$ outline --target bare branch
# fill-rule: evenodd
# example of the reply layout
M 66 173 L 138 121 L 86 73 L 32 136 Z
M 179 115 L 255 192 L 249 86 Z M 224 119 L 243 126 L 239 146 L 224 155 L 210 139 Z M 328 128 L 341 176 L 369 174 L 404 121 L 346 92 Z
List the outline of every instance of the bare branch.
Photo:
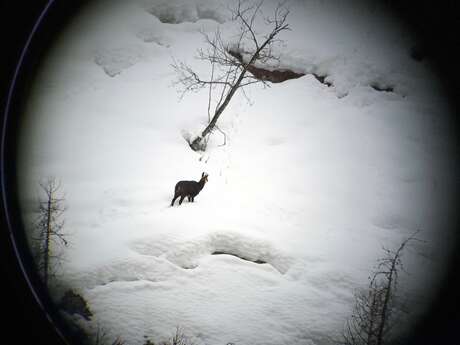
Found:
M 208 103 L 208 107 L 207 111 L 208 115 L 208 124 L 211 120 L 211 116 L 210 112 L 212 95 L 212 84 L 209 85 Z M 211 65 L 211 81 L 215 80 L 214 79 L 215 62 L 212 62 Z M 214 46 L 213 56 L 217 55 L 216 54 L 216 49 Z
M 243 9 L 241 6 L 241 0 L 239 3 L 233 14 L 233 19 L 241 22 L 243 27 L 242 33 L 243 33 L 242 37 L 247 33 L 251 34 L 252 41 L 254 44 L 256 52 L 259 48 L 258 40 L 254 31 L 254 21 L 264 1 L 262 0 L 257 4 L 247 7 Z
M 262 13 L 263 0 L 252 4 L 243 0 L 239 0 L 236 6 L 230 10 L 233 20 L 239 24 L 239 32 L 234 38 L 235 40 L 233 44 L 225 42 L 219 29 L 216 30 L 212 36 L 201 30 L 206 48 L 197 50 L 196 59 L 211 64 L 210 77 L 202 77 L 189 65 L 183 62 L 173 60 L 171 66 L 176 73 L 177 79 L 174 84 L 180 93 L 181 100 L 187 92 L 196 92 L 204 88 L 208 88 L 208 100 L 207 104 L 208 124 L 199 137 L 195 138 L 189 145 L 195 150 L 201 150 L 207 146 L 200 144 L 201 140 L 207 141 L 207 137 L 216 125 L 217 121 L 237 91 L 241 91 L 242 95 L 250 102 L 244 88 L 250 85 L 260 83 L 265 87 L 269 86 L 265 78 L 258 78 L 247 73 L 256 62 L 264 64 L 275 63 L 279 65 L 280 57 L 275 54 L 273 46 L 281 41 L 276 36 L 284 30 L 291 30 L 286 22 L 289 12 L 284 3 L 279 3 L 275 9 L 272 17 L 264 18 L 267 29 L 265 33 L 261 34 L 256 31 L 256 20 Z M 211 113 L 211 106 L 213 95 L 217 96 L 213 113 Z M 242 48 L 246 45 L 246 50 Z

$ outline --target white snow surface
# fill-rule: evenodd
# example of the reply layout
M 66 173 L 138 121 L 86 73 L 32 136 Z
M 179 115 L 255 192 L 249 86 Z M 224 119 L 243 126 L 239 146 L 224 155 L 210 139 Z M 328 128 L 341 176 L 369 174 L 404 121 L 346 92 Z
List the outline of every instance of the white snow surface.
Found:
M 142 344 L 146 336 L 156 342 L 168 339 L 178 325 L 198 344 L 333 344 L 353 306 L 353 290 L 367 285 L 367 278 L 378 258 L 383 255 L 382 246 L 393 249 L 417 229 L 420 240 L 404 252 L 405 269 L 411 274 L 402 274 L 398 294 L 408 296 L 414 318 L 428 304 L 450 250 L 454 195 L 459 183 L 454 174 L 460 151 L 449 140 L 453 130 L 446 119 L 449 110 L 439 82 L 426 62 L 413 61 L 408 52 L 415 39 L 394 19 L 376 5 L 335 1 L 289 1 L 291 31 L 283 32 L 280 67 L 307 73 L 304 77 L 263 88 L 256 85 L 247 90 L 252 105 L 238 94 L 218 122 L 227 135 L 226 146 L 220 133 L 213 134 L 206 154 L 191 151 L 183 137 L 202 130 L 207 122 L 207 91 L 187 95 L 179 102 L 171 59 L 183 60 L 205 75 L 211 69 L 193 58 L 204 43 L 200 30 L 211 33 L 219 26 L 229 43 L 235 28 L 227 12 L 228 1 L 195 0 L 127 1 L 100 1 L 87 8 L 57 42 L 35 84 L 27 109 L 29 116 L 23 127 L 20 171 L 22 203 L 26 220 L 32 219 L 40 179 L 55 175 L 62 183 L 68 208 L 64 216 L 70 244 L 58 276 L 62 285 L 73 287 L 87 300 L 94 315 L 91 321 L 79 321 L 91 331 L 101 327 L 113 338 L 120 337 L 128 344 Z M 194 202 L 169 207 L 176 181 L 199 179 L 203 170 L 209 174 L 209 181 Z M 321 84 L 309 72 L 327 76 L 333 87 Z M 392 87 L 395 92 L 379 92 L 370 86 Z M 264 14 L 272 11 L 275 2 L 265 1 Z M 255 24 L 261 34 L 266 28 L 261 20 Z

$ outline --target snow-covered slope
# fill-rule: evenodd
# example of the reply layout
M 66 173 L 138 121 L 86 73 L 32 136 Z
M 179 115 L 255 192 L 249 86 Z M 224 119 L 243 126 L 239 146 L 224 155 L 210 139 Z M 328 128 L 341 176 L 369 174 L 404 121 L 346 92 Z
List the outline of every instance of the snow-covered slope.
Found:
M 446 100 L 427 63 L 414 62 L 408 54 L 414 39 L 378 6 L 336 1 L 291 1 L 289 21 L 293 31 L 283 33 L 281 65 L 308 75 L 263 89 L 255 86 L 248 90 L 251 106 L 241 94 L 234 98 L 218 124 L 227 134 L 226 146 L 220 133 L 213 134 L 206 154 L 191 151 L 183 136 L 203 129 L 207 122 L 207 92 L 187 95 L 180 103 L 173 82 L 176 78 L 170 65 L 173 58 L 186 61 L 200 72 L 209 73 L 209 67 L 193 59 L 197 48 L 205 47 L 200 30 L 211 33 L 219 26 L 229 42 L 234 28 L 223 1 L 99 1 L 83 13 L 57 43 L 35 86 L 28 107 L 29 117 L 23 128 L 23 149 L 19 168 L 25 217 L 31 216 L 39 180 L 52 175 L 61 180 L 67 197 L 66 226 L 71 244 L 59 278 L 62 284 L 74 287 L 86 298 L 95 317 L 84 325 L 94 330 L 101 326 L 113 338 L 119 336 L 129 344 L 142 344 L 146 336 L 156 341 L 167 339 L 178 325 L 199 344 L 330 344 L 340 332 L 352 306 L 354 288 L 366 286 L 369 273 L 382 252 L 381 247 L 394 248 L 417 229 L 421 240 L 403 254 L 408 275 L 401 276 L 400 293 L 421 310 L 428 301 L 449 252 L 451 208 L 458 183 L 454 175 L 459 150 L 451 145 Z M 169 208 L 176 181 L 198 179 L 205 170 L 210 180 L 193 202 Z M 326 76 L 332 87 L 320 83 L 310 72 Z M 268 14 L 275 3 L 266 1 L 264 11 Z M 379 92 L 375 87 L 393 89 Z M 265 30 L 261 20 L 257 30 Z

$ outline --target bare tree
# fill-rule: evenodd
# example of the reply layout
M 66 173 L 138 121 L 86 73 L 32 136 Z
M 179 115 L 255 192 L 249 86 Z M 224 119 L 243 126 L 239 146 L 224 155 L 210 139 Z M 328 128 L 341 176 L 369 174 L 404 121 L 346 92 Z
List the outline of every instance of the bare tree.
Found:
M 244 88 L 252 84 L 261 83 L 267 86 L 267 80 L 247 72 L 257 63 L 266 65 L 279 62 L 279 55 L 276 55 L 273 48 L 277 44 L 281 42 L 277 37 L 282 31 L 291 30 L 286 22 L 289 12 L 284 3 L 279 3 L 271 16 L 263 18 L 268 30 L 263 34 L 259 33 L 255 26 L 256 17 L 263 15 L 261 9 L 263 1 L 251 4 L 244 0 L 240 0 L 235 8 L 230 8 L 232 20 L 238 23 L 239 30 L 232 43 L 225 42 L 218 28 L 212 37 L 206 33 L 202 32 L 207 46 L 206 50 L 198 49 L 197 59 L 207 62 L 211 65 L 210 78 L 203 79 L 192 67 L 183 62 L 174 61 L 172 65 L 178 76 L 176 84 L 180 86 L 181 96 L 190 91 L 196 91 L 209 87 L 208 98 L 208 125 L 199 136 L 191 140 L 190 145 L 193 150 L 206 150 L 206 137 L 216 129 L 222 132 L 217 126 L 217 121 L 238 89 L 247 98 Z M 212 106 L 213 92 L 216 96 Z
M 417 232 L 402 242 L 398 249 L 395 251 L 384 248 L 384 257 L 378 260 L 376 267 L 370 278 L 369 288 L 365 291 L 359 291 L 355 293 L 355 303 L 351 317 L 347 320 L 343 334 L 343 340 L 341 343 L 345 345 L 381 345 L 388 344 L 394 335 L 392 333 L 397 319 L 398 309 L 395 303 L 396 292 L 399 273 L 403 268 L 401 259 L 404 249 L 408 243 L 415 240 L 419 241 L 415 236 Z
M 159 343 L 161 345 L 194 345 L 194 343 L 189 336 L 186 335 L 183 331 L 181 327 L 177 326 L 176 325 L 176 330 L 172 337 L 166 341 Z M 149 339 L 147 338 L 149 337 L 144 336 L 145 340 L 144 344 L 142 345 L 155 345 L 155 343 Z
M 39 270 L 43 277 L 44 283 L 48 286 L 53 267 L 63 258 L 57 246 L 62 245 L 67 246 L 68 242 L 65 234 L 63 230 L 64 226 L 63 214 L 66 209 L 64 202 L 65 200 L 60 190 L 62 185 L 54 178 L 49 178 L 45 181 L 40 183 L 41 189 L 45 196 L 38 201 L 38 216 L 36 226 L 38 236 L 37 241 L 37 259 Z
M 114 340 L 111 342 L 108 338 L 107 334 L 104 329 L 102 329 L 99 325 L 95 336 L 94 343 L 94 345 L 123 345 L 126 343 L 119 337 L 118 337 Z
M 176 329 L 176 331 L 172 338 L 170 339 L 169 344 L 172 345 L 194 345 L 194 343 L 189 339 L 191 338 L 187 337 L 179 326 L 177 326 Z

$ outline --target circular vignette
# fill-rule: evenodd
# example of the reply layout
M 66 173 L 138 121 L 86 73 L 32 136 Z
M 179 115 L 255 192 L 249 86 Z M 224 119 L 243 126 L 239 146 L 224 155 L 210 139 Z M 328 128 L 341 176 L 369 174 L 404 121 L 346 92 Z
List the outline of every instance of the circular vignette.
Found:
M 42 0 L 31 3 L 20 1 L 12 3 L 2 3 L 0 7 L 2 14 L 2 30 L 5 34 L 5 49 L 1 68 L 2 86 L 1 112 L 2 116 L 0 143 L 1 225 L 2 233 L 0 271 L 4 280 L 1 290 L 8 299 L 4 302 L 5 312 L 3 339 L 6 343 L 17 344 L 35 343 L 40 344 L 68 344 L 71 340 L 69 326 L 57 313 L 55 306 L 37 273 L 33 258 L 28 248 L 17 195 L 17 139 L 18 125 L 21 121 L 24 95 L 28 93 L 29 81 L 33 79 L 41 59 L 53 41 L 57 28 L 65 26 L 87 1 L 71 4 L 53 0 Z
M 9 92 L 8 98 L 8 102 L 7 111 L 5 111 L 5 122 L 3 127 L 2 138 L 2 190 L 3 194 L 2 196 L 5 203 L 5 211 L 8 211 L 6 201 L 11 190 L 6 182 L 9 178 L 5 178 L 3 173 L 6 171 L 5 166 L 6 163 L 4 151 L 4 146 L 6 134 L 6 122 L 8 119 L 8 113 L 10 106 L 10 100 L 14 95 L 14 91 L 17 77 L 20 73 L 25 55 L 35 32 L 40 24 L 41 20 L 48 8 L 54 1 L 49 1 L 47 5 L 47 9 L 43 11 L 33 30 L 30 35 L 28 40 L 21 55 L 20 61 L 15 71 L 15 75 Z M 20 240 L 16 237 L 16 242 L 12 230 L 11 225 L 14 221 L 8 216 L 7 221 L 10 228 L 10 234 L 16 255 L 21 265 L 21 268 L 27 280 L 33 291 L 33 286 L 28 277 L 31 275 L 27 275 L 26 270 L 22 261 L 21 260 L 20 250 L 17 244 Z M 41 303 L 38 295 L 34 292 L 35 296 L 42 307 L 46 309 L 46 307 Z M 451 92 L 454 90 L 450 89 L 448 90 Z M 11 212 L 6 214 L 12 214 Z

